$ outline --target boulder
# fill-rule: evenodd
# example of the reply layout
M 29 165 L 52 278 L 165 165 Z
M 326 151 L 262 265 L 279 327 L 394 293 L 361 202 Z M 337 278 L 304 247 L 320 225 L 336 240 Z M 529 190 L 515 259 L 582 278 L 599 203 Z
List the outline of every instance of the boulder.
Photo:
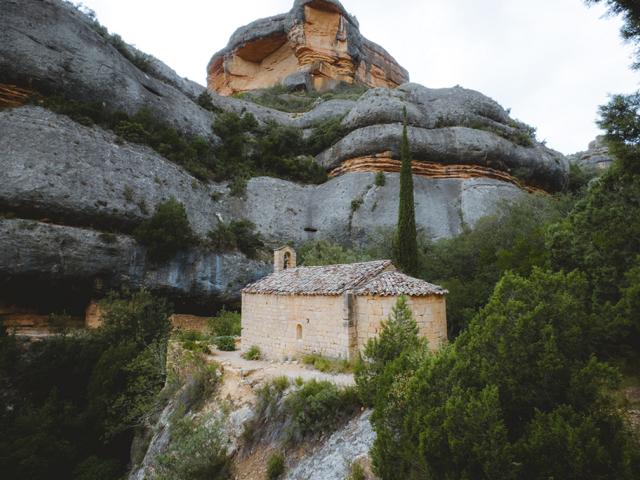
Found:
M 213 138 L 211 130 L 212 114 L 199 106 L 185 93 L 194 94 L 198 91 L 191 82 L 181 81 L 156 59 L 150 59 L 148 73 L 143 71 L 128 59 L 100 34 L 97 22 L 81 12 L 68 3 L 57 0 L 0 0 L 0 84 L 8 84 L 31 89 L 43 94 L 55 94 L 82 101 L 93 102 L 102 102 L 110 108 L 132 114 L 143 108 L 148 108 L 159 118 L 183 132 Z M 162 72 L 156 78 L 152 72 Z M 132 47 L 122 45 L 126 50 Z
M 407 81 L 408 73 L 381 47 L 363 37 L 360 32 L 357 20 L 346 12 L 341 3 L 335 0 L 296 0 L 292 9 L 289 13 L 258 20 L 237 30 L 232 36 L 227 46 L 213 56 L 207 68 L 209 90 L 224 95 L 270 87 L 280 84 L 310 87 L 320 91 L 329 90 L 341 82 L 362 84 L 374 87 L 395 87 Z

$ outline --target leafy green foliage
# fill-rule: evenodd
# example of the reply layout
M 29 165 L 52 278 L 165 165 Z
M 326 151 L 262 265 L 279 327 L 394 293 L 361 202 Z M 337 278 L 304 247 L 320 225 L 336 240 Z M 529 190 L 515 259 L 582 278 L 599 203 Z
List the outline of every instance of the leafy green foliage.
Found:
M 224 308 L 214 317 L 208 319 L 208 327 L 209 331 L 212 336 L 241 336 L 241 316 L 239 312 L 229 311 Z
M 232 461 L 229 451 L 229 441 L 224 432 L 222 420 L 211 415 L 200 418 L 185 417 L 177 421 L 171 430 L 172 440 L 169 444 L 168 451 L 159 458 L 159 469 L 150 476 L 155 480 L 171 480 L 178 479 L 201 480 L 225 480 L 233 478 L 233 470 Z
M 333 145 L 347 133 L 342 125 L 342 118 L 338 117 L 333 117 L 315 124 L 307 141 L 307 150 L 310 155 L 317 155 Z
M 376 173 L 375 180 L 375 185 L 379 187 L 383 187 L 386 183 L 386 180 L 385 173 L 382 171 Z
M 211 353 L 209 346 L 209 337 L 198 331 L 188 330 L 177 332 L 176 337 L 181 344 L 182 348 L 194 352 L 207 354 Z
M 346 480 L 366 480 L 366 477 L 364 469 L 361 464 L 357 462 L 353 462 L 350 466 L 349 470 L 349 474 Z
M 307 354 L 302 357 L 302 364 L 311 366 L 315 369 L 325 373 L 348 373 L 353 371 L 354 366 L 352 362 L 344 359 L 333 359 L 322 356 L 318 354 Z
M 267 467 L 266 476 L 267 480 L 275 480 L 281 477 L 285 470 L 285 461 L 284 456 L 282 452 L 273 452 L 269 457 L 267 461 Z
M 590 355 L 597 338 L 592 319 L 581 311 L 583 303 L 588 296 L 587 284 L 582 276 L 534 270 L 529 279 L 505 273 L 487 305 L 452 346 L 413 362 L 406 362 L 406 353 L 387 365 L 381 376 L 388 382 L 376 398 L 372 420 L 378 436 L 372 453 L 375 467 L 381 478 L 587 478 L 634 478 L 639 465 L 635 442 L 619 417 L 607 392 L 615 386 L 616 376 L 612 369 Z
M 355 380 L 361 400 L 370 406 L 376 397 L 382 390 L 380 382 L 383 378 L 383 373 L 388 364 L 400 357 L 403 352 L 417 350 L 425 346 L 418 336 L 418 327 L 405 296 L 400 296 L 393 307 L 388 319 L 382 322 L 380 333 L 377 337 L 369 339 L 362 353 L 362 357 L 355 370 Z
M 262 353 L 260 349 L 257 345 L 252 345 L 250 348 L 241 355 L 243 359 L 248 360 L 260 360 L 262 357 Z
M 512 271 L 527 276 L 535 266 L 545 266 L 550 258 L 547 246 L 547 225 L 560 220 L 568 214 L 574 201 L 572 197 L 527 196 L 514 203 L 501 205 L 495 214 L 479 220 L 473 229 L 466 229 L 457 237 L 431 242 L 421 241 L 420 277 L 447 288 L 450 292 L 447 298 L 447 320 L 450 338 L 455 337 L 487 301 L 495 285 L 505 271 Z
M 169 329 L 169 310 L 165 302 L 142 291 L 131 294 L 111 295 L 101 304 L 105 317 L 105 325 L 97 331 L 58 335 L 32 344 L 26 351 L 19 348 L 15 338 L 0 329 L 0 386 L 5 404 L 13 408 L 0 408 L 0 469 L 7 478 L 32 480 L 56 478 L 85 479 L 115 479 L 122 475 L 128 463 L 133 432 L 155 408 L 157 394 L 164 385 L 166 345 Z
M 349 263 L 353 263 L 362 261 L 373 260 L 368 255 L 362 252 L 351 250 L 325 240 L 318 240 L 305 243 L 301 245 L 298 252 L 299 264 L 308 266 L 319 265 L 329 265 Z
M 606 137 L 610 151 L 620 164 L 621 168 L 627 172 L 635 174 L 640 174 L 640 91 L 630 95 L 614 95 L 609 104 L 600 108 L 600 115 L 599 126 L 607 131 Z
M 239 251 L 251 258 L 255 258 L 258 253 L 264 248 L 264 243 L 262 237 L 255 229 L 255 225 L 244 218 L 243 220 L 233 220 L 228 223 L 221 222 L 217 224 L 216 228 L 208 233 L 209 246 L 216 251 Z
M 325 170 L 314 162 L 312 158 L 304 156 L 306 152 L 301 130 L 272 123 L 260 126 L 253 115 L 246 113 L 241 117 L 232 113 L 224 113 L 217 116 L 213 126 L 214 131 L 223 141 L 215 151 L 218 162 L 217 179 L 244 178 L 263 175 L 308 183 L 323 183 L 327 177 Z
M 360 404 L 356 390 L 350 387 L 340 388 L 331 382 L 311 380 L 298 389 L 292 392 L 285 398 L 284 407 L 291 420 L 288 426 L 287 433 L 290 441 L 298 441 L 306 436 L 329 432 L 351 417 L 359 409 Z
M 400 175 L 400 194 L 397 230 L 397 235 L 394 246 L 395 251 L 394 256 L 397 265 L 403 272 L 411 275 L 416 273 L 418 257 L 417 246 L 417 233 L 415 219 L 415 210 L 413 188 L 413 179 L 411 163 L 411 156 L 408 138 L 407 129 L 406 108 L 404 114 L 405 119 L 402 136 L 400 154 L 402 164 Z
M 153 261 L 163 261 L 169 259 L 179 251 L 195 244 L 196 240 L 183 205 L 172 197 L 169 201 L 159 204 L 153 216 L 149 219 L 142 222 L 134 233 L 137 240 L 147 247 L 149 256 Z
M 224 351 L 235 351 L 236 349 L 235 337 L 231 336 L 221 336 L 213 338 L 213 340 L 219 350 Z
M 578 202 L 569 216 L 561 222 L 550 227 L 548 237 L 551 264 L 555 269 L 569 271 L 577 269 L 584 273 L 589 284 L 591 297 L 586 307 L 588 311 L 598 312 L 602 329 L 601 352 L 608 350 L 610 354 L 630 344 L 640 345 L 627 317 L 614 308 L 623 296 L 623 287 L 630 287 L 627 275 L 634 265 L 634 260 L 640 252 L 640 207 L 637 200 L 640 193 L 640 176 L 624 171 L 620 165 L 612 168 L 593 184 L 585 198 Z

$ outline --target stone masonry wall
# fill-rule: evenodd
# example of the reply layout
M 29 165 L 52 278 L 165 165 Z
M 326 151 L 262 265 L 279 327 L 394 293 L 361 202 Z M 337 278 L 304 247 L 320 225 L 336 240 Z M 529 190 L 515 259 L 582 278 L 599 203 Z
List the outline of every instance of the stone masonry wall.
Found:
M 262 352 L 267 358 L 276 359 L 296 357 L 307 353 L 317 353 L 327 357 L 344 358 L 348 351 L 348 327 L 345 322 L 344 301 L 342 296 L 305 296 L 250 294 L 242 293 L 242 350 L 245 351 L 253 345 L 259 346 Z M 301 340 L 297 338 L 297 328 L 299 324 L 302 330 Z
M 447 338 L 446 307 L 446 301 L 444 296 L 434 296 L 424 297 L 408 297 L 408 303 L 419 327 L 419 335 L 427 338 L 431 348 L 438 348 L 446 342 Z M 398 297 L 364 296 L 357 296 L 354 303 L 354 316 L 357 327 L 357 348 L 362 349 L 369 339 L 378 335 L 381 327 L 381 322 L 387 319 Z
M 348 307 L 344 296 L 307 296 L 248 294 L 244 293 L 242 301 L 242 352 L 257 344 L 265 356 L 272 359 L 293 358 L 304 354 L 315 353 L 332 358 L 349 358 L 365 345 L 368 339 L 378 335 L 382 320 L 387 319 L 398 298 L 394 297 L 366 296 L 354 297 L 351 308 L 353 320 L 350 327 L 347 318 Z M 409 305 L 418 324 L 420 335 L 426 337 L 433 348 L 439 348 L 447 339 L 446 302 L 443 296 L 409 297 Z M 302 330 L 302 338 L 297 338 L 298 324 Z

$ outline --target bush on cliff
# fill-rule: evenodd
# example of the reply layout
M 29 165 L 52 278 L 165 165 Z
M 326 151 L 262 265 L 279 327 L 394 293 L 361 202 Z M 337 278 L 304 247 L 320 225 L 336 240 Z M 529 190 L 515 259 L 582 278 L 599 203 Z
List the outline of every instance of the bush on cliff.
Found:
M 196 243 L 195 236 L 188 220 L 184 206 L 172 197 L 169 201 L 159 204 L 153 216 L 149 219 L 144 221 L 134 232 L 135 238 L 148 249 L 149 258 L 154 261 L 164 261 L 169 259 L 179 251 L 188 248 Z
M 233 220 L 228 223 L 219 222 L 215 229 L 210 231 L 208 234 L 209 247 L 218 252 L 239 251 L 251 258 L 255 258 L 260 251 L 264 248 L 264 243 L 260 234 L 255 229 L 255 225 L 249 221 L 244 219 L 242 220 Z

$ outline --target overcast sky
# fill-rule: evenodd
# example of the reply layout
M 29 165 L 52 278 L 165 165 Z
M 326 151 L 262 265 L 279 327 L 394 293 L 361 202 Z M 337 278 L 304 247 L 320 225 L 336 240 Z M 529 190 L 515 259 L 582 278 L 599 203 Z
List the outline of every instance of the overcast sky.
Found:
M 362 34 L 386 48 L 410 73 L 411 80 L 432 88 L 459 85 L 477 90 L 493 98 L 506 108 L 512 108 L 512 115 L 538 128 L 538 138 L 547 140 L 550 147 L 568 153 L 586 149 L 587 145 L 599 132 L 595 123 L 598 105 L 605 104 L 610 93 L 627 93 L 638 89 L 640 74 L 630 70 L 632 48 L 619 38 L 620 19 L 604 17 L 604 7 L 587 8 L 582 0 L 394 0 L 342 0 L 343 5 L 359 19 Z M 182 75 L 205 85 L 206 66 L 211 56 L 225 45 L 235 29 L 256 19 L 288 11 L 294 0 L 83 0 L 84 4 L 94 10 L 102 24 L 142 50 L 159 58 Z

